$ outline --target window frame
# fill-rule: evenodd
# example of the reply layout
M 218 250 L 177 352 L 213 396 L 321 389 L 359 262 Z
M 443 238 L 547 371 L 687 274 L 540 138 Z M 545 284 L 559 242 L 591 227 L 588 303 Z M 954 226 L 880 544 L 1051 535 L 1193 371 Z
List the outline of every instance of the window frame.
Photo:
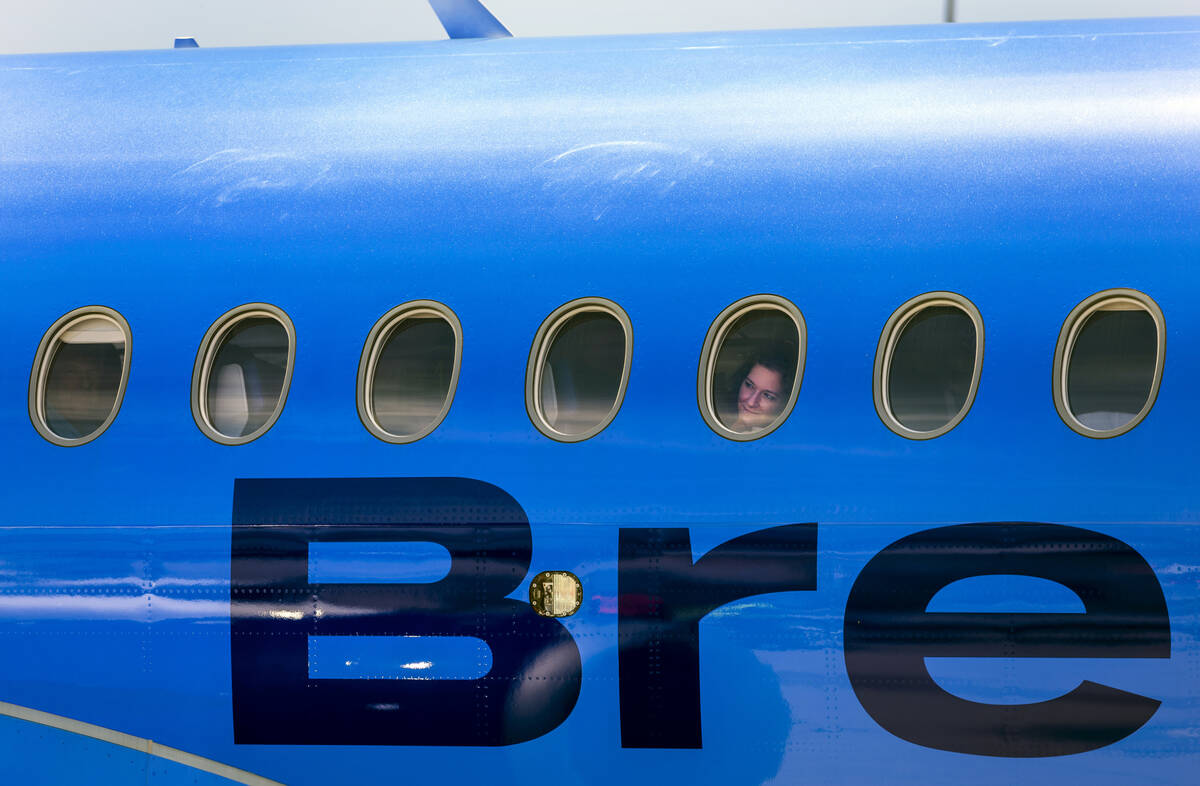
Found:
M 242 445 L 254 441 L 269 431 L 281 415 L 287 400 L 294 370 L 296 351 L 296 333 L 292 321 L 284 311 L 278 307 L 264 302 L 254 302 L 241 305 L 229 310 L 216 319 L 203 336 L 196 355 L 191 384 L 191 406 L 193 417 L 197 426 L 203 434 L 216 443 L 228 446 Z M 223 344 L 222 340 L 233 327 L 244 319 L 263 317 L 275 319 L 284 329 L 288 343 L 287 359 L 279 399 L 272 413 L 260 427 L 251 433 L 237 437 L 230 437 L 217 430 L 210 422 L 206 395 L 212 363 L 215 359 L 216 352 Z
M 697 378 L 697 395 L 698 407 L 705 422 L 716 434 L 732 441 L 746 442 L 762 439 L 781 427 L 789 418 L 798 399 L 805 370 L 807 347 L 806 321 L 801 311 L 789 300 L 779 295 L 763 293 L 744 297 L 724 308 L 711 323 L 701 349 Z M 732 326 L 743 316 L 758 310 L 779 312 L 791 319 L 797 331 L 797 357 L 793 383 L 785 404 L 776 418 L 769 426 L 755 432 L 737 432 L 727 427 L 717 414 L 713 394 L 712 377 L 715 373 L 716 359 Z
M 971 300 L 960 294 L 948 291 L 935 291 L 921 294 L 907 300 L 893 312 L 883 327 L 876 352 L 873 375 L 873 395 L 876 412 L 881 421 L 890 431 L 904 438 L 916 441 L 935 439 L 953 430 L 966 418 L 974 403 L 980 384 L 984 359 L 985 329 L 981 313 Z M 964 404 L 957 414 L 941 427 L 928 431 L 914 430 L 902 424 L 892 411 L 888 398 L 891 364 L 898 339 L 911 319 L 927 308 L 941 306 L 955 307 L 964 312 L 971 320 L 975 329 L 975 349 L 973 373 Z
M 631 320 L 625 311 L 614 301 L 601 297 L 584 297 L 572 300 L 558 307 L 545 318 L 536 332 L 532 343 L 526 370 L 525 399 L 528 417 L 538 431 L 553 440 L 565 443 L 576 443 L 588 440 L 605 430 L 619 413 L 627 391 L 632 364 L 633 344 L 633 330 Z M 566 434 L 553 428 L 542 412 L 541 392 L 542 368 L 558 333 L 570 319 L 585 313 L 604 313 L 616 319 L 624 333 L 624 359 L 621 377 L 613 403 L 607 415 L 595 426 L 577 434 Z
M 90 305 L 74 309 L 60 317 L 45 331 L 37 349 L 31 370 L 28 399 L 29 416 L 32 424 L 39 435 L 54 445 L 62 447 L 77 447 L 91 442 L 106 432 L 119 414 L 127 387 L 131 369 L 132 347 L 132 332 L 128 322 L 119 312 L 109 307 L 97 305 Z M 45 416 L 44 396 L 45 386 L 53 359 L 49 354 L 59 341 L 60 337 L 75 323 L 90 317 L 100 317 L 113 322 L 124 334 L 125 346 L 121 375 L 111 412 L 97 429 L 84 437 L 70 438 L 60 436 L 51 429 Z
M 428 299 L 409 301 L 394 307 L 377 320 L 367 335 L 360 358 L 356 386 L 356 401 L 359 418 L 366 430 L 380 440 L 392 444 L 408 444 L 424 438 L 437 429 L 448 415 L 455 396 L 461 369 L 463 334 L 461 322 L 453 311 L 443 303 Z M 421 430 L 408 435 L 398 435 L 388 431 L 379 423 L 371 404 L 375 373 L 380 355 L 398 326 L 406 319 L 439 317 L 448 323 L 454 336 L 454 358 L 450 382 L 440 411 L 430 424 Z
M 1148 415 L 1156 402 L 1165 368 L 1166 331 L 1165 316 L 1157 303 L 1143 292 L 1129 288 L 1111 288 L 1096 293 L 1086 298 L 1074 307 L 1067 316 L 1059 333 L 1054 356 L 1052 375 L 1052 397 L 1058 415 L 1069 428 L 1080 435 L 1094 439 L 1109 439 L 1126 433 L 1141 423 Z M 1141 410 L 1126 423 L 1115 429 L 1094 429 L 1082 424 L 1070 409 L 1067 392 L 1067 377 L 1074 345 L 1081 329 L 1089 318 L 1108 304 L 1121 301 L 1134 305 L 1149 314 L 1155 323 L 1157 337 L 1154 375 L 1148 396 Z

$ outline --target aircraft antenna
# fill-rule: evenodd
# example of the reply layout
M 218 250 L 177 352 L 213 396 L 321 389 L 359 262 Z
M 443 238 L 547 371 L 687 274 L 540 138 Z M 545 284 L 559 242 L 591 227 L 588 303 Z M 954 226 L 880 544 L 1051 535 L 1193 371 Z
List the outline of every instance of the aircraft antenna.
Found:
M 451 39 L 476 38 L 497 38 L 513 36 L 483 5 L 479 0 L 427 0 Z

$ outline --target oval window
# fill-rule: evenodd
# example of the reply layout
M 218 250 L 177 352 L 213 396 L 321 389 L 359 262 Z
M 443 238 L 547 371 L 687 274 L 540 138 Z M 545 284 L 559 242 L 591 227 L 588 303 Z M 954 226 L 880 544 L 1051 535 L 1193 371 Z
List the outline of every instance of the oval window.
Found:
M 1075 431 L 1089 437 L 1106 438 L 1125 433 L 1138 424 L 1150 411 L 1156 398 L 1161 378 L 1165 353 L 1165 322 L 1160 308 L 1148 296 L 1134 290 L 1116 289 L 1095 294 L 1076 306 L 1064 324 L 1055 353 L 1054 376 L 1055 405 L 1061 417 Z
M 541 325 L 533 341 L 526 379 L 526 404 L 532 422 L 543 434 L 560 441 L 573 442 L 585 440 L 599 433 L 614 419 L 623 399 L 628 381 L 632 351 L 632 328 L 629 318 L 617 304 L 602 298 L 584 298 L 567 304 L 554 311 Z
M 204 337 L 197 358 L 192 387 L 192 408 L 197 424 L 208 437 L 223 444 L 244 444 L 262 435 L 272 426 L 281 413 L 289 388 L 294 358 L 294 327 L 284 312 L 269 304 L 255 303 L 233 309 L 217 320 Z
M 804 366 L 806 336 L 803 316 L 789 300 L 773 295 L 758 295 L 740 300 L 723 310 L 710 327 L 702 349 L 698 381 L 698 396 L 701 413 L 708 425 L 721 436 L 738 441 L 754 440 L 771 433 L 787 419 L 793 407 L 800 387 Z
M 29 398 L 31 420 L 41 435 L 55 444 L 69 446 L 85 444 L 102 434 L 115 418 L 120 407 L 129 374 L 131 333 L 128 324 L 118 313 L 108 308 L 94 306 L 75 310 L 56 321 L 44 335 L 35 358 Z
M 983 323 L 977 308 L 965 298 L 954 293 L 934 291 L 911 299 L 894 312 L 884 327 L 876 356 L 874 390 L 875 404 L 881 420 L 895 433 L 910 439 L 930 439 L 950 431 L 965 417 L 972 404 L 978 387 L 983 357 Z
M 387 442 L 404 443 L 415 441 L 431 433 L 445 418 L 452 402 L 460 368 L 461 354 L 461 325 L 455 314 L 442 304 L 431 301 L 414 301 L 391 310 L 375 324 L 368 336 L 360 362 L 357 399 L 360 418 L 371 434 Z

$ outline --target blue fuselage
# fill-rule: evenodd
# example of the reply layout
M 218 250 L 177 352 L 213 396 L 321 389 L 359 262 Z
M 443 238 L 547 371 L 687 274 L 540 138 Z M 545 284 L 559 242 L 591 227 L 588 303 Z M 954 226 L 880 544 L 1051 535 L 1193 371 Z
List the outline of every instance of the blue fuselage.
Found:
M 0 516 L 0 699 L 156 741 L 283 782 L 625 783 L 1064 782 L 1188 781 L 1200 760 L 1200 503 L 1194 485 L 1200 238 L 1200 25 L 1193 19 L 570 39 L 0 57 L 0 254 L 9 301 L 0 401 L 6 508 Z M 362 746 L 308 724 L 304 740 L 235 734 L 237 670 L 287 666 L 239 662 L 230 619 L 240 579 L 231 542 L 236 521 L 235 480 L 467 478 L 503 491 L 527 517 L 531 551 L 509 597 L 524 600 L 539 570 L 573 571 L 584 586 L 580 612 L 561 621 L 581 659 L 577 701 L 538 735 L 416 745 L 380 731 Z M 1162 702 L 1150 720 L 1118 740 L 1071 755 L 956 752 L 914 742 L 880 725 L 852 688 L 844 648 L 850 590 L 870 560 L 892 543 L 925 530 L 975 522 L 1037 522 L 1095 532 L 1129 546 L 1151 568 L 1169 614 L 1168 652 L 1024 657 L 999 645 L 994 657 L 929 657 L 928 669 L 945 691 L 984 705 L 1050 701 L 1088 680 Z M 687 529 L 695 559 L 742 535 L 815 522 L 814 589 L 749 594 L 704 616 L 698 633 L 702 747 L 622 745 L 619 616 L 640 614 L 620 564 L 623 531 Z M 1130 287 L 1152 297 L 1166 317 L 1166 362 L 1154 410 L 1134 429 L 1114 439 L 1087 439 L 1064 425 L 1050 396 L 1055 345 L 1068 312 L 1089 294 Z M 960 293 L 980 310 L 986 346 L 977 398 L 961 424 L 935 440 L 906 440 L 883 426 L 872 402 L 872 369 L 884 322 L 903 301 L 930 290 Z M 734 300 L 771 292 L 797 305 L 808 327 L 804 379 L 787 423 L 760 441 L 734 442 L 709 429 L 697 407 L 697 362 L 709 324 Z M 626 397 L 613 422 L 596 437 L 570 445 L 543 437 L 525 411 L 525 373 L 535 330 L 557 306 L 580 297 L 606 297 L 628 312 L 634 343 Z M 431 435 L 411 444 L 386 444 L 364 429 L 355 406 L 356 373 L 367 332 L 389 308 L 419 298 L 445 303 L 462 322 L 462 371 L 448 416 Z M 218 445 L 197 428 L 188 405 L 197 350 L 208 326 L 230 308 L 255 301 L 277 305 L 295 324 L 296 366 L 283 413 L 267 434 L 243 446 Z M 30 425 L 27 372 L 43 332 L 64 313 L 93 303 L 117 310 L 132 328 L 130 379 L 119 414 L 102 436 L 74 449 L 51 444 Z M 192 776 L 69 741 L 0 718 L 5 765 L 51 782 L 124 782 L 147 767 L 165 784 Z M 1077 613 L 1094 601 L 1042 576 L 966 579 L 936 611 Z M 345 672 L 313 658 L 343 656 L 309 621 L 308 691 L 396 680 L 351 665 L 374 651 L 347 649 Z M 448 728 L 493 722 L 438 710 L 436 688 L 409 706 L 379 700 L 377 732 L 394 712 Z M 307 525 L 370 524 L 371 510 L 344 509 Z M 1129 636 L 1159 624 L 1130 614 Z M 259 497 L 292 487 L 253 485 Z

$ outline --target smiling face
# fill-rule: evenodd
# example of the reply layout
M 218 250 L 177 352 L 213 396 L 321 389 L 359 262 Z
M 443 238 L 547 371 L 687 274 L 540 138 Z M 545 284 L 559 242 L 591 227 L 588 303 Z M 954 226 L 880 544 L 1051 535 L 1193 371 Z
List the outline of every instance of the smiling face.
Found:
M 734 430 L 743 432 L 756 431 L 767 427 L 774 421 L 782 408 L 784 401 L 783 381 L 781 373 L 756 363 L 743 380 L 738 392 L 738 417 Z

